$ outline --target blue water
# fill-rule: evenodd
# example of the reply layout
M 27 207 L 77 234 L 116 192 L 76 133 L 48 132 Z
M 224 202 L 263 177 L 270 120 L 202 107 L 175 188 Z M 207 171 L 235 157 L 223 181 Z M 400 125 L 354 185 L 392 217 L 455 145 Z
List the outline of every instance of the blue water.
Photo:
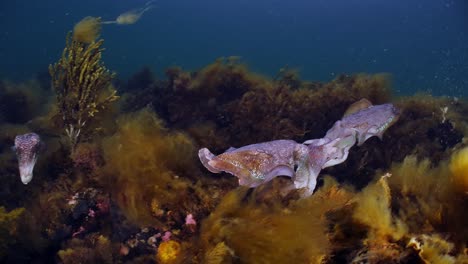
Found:
M 394 91 L 404 94 L 411 94 L 417 91 L 429 92 L 436 95 L 468 96 L 468 1 L 462 0 L 262 0 L 159 0 L 154 3 L 156 8 L 146 13 L 136 24 L 124 26 L 114 25 L 104 25 L 102 34 L 106 49 L 104 59 L 108 68 L 117 72 L 120 78 L 127 78 L 145 65 L 149 66 L 160 76 L 168 66 L 177 65 L 189 70 L 195 70 L 222 56 L 240 56 L 254 71 L 271 76 L 286 65 L 299 69 L 303 79 L 326 81 L 341 73 L 366 72 L 370 73 L 387 72 L 392 74 Z M 105 20 L 111 20 L 127 10 L 144 6 L 146 1 L 134 0 L 45 0 L 41 1 L 1 0 L 0 5 L 0 78 L 19 80 L 32 78 L 39 72 L 47 70 L 47 66 L 58 59 L 64 46 L 66 33 L 73 28 L 74 24 L 86 16 L 100 16 Z

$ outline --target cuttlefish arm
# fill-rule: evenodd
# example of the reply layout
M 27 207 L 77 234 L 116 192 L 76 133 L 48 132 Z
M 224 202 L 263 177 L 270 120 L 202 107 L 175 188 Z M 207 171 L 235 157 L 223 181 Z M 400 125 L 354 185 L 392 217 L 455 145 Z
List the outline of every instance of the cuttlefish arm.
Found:
M 36 133 L 30 133 L 16 136 L 13 149 L 16 153 L 18 161 L 20 177 L 23 184 L 28 184 L 32 180 L 33 176 L 33 170 L 38 157 L 39 152 L 44 148 L 44 144 Z
M 311 196 L 316 186 L 317 179 L 321 170 L 324 168 L 336 165 L 343 162 L 347 159 L 351 147 L 355 142 L 355 136 L 349 136 L 345 138 L 339 138 L 332 140 L 325 138 L 306 141 L 308 150 L 307 155 L 302 157 L 298 160 L 298 167 L 293 179 L 295 188 L 298 189 L 303 189 L 303 197 Z
M 217 169 L 208 163 L 211 161 L 215 158 L 215 155 L 212 153 L 206 148 L 203 148 L 199 150 L 198 155 L 201 162 L 204 166 L 206 168 L 211 172 L 214 173 L 220 173 L 221 171 Z
M 320 161 L 307 158 L 305 158 L 298 161 L 297 169 L 293 178 L 294 188 L 297 189 L 302 189 L 302 196 L 305 197 L 312 195 L 317 183 L 317 179 L 322 168 L 322 165 Z

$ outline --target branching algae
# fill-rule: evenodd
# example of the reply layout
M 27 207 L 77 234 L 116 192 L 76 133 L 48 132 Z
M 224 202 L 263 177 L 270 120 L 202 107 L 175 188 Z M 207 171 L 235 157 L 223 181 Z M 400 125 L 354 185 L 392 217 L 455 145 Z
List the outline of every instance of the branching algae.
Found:
M 72 37 L 68 34 L 66 46 L 59 61 L 53 65 L 49 65 L 49 71 L 52 78 L 52 85 L 56 94 L 56 98 L 59 112 L 62 118 L 65 132 L 72 150 L 79 141 L 80 135 L 89 131 L 85 131 L 90 122 L 113 102 L 117 99 L 116 92 L 111 86 L 111 79 L 115 76 L 107 70 L 101 61 L 103 40 L 95 41 L 88 43 L 89 39 L 82 43 L 83 37 Z

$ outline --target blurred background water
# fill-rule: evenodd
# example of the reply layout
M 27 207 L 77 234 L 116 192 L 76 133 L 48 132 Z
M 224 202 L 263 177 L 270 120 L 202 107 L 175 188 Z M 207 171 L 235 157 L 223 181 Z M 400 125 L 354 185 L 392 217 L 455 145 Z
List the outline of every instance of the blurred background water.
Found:
M 468 0 L 238 0 L 234 1 L 222 0 L 160 0 L 154 2 L 155 8 L 144 14 L 140 21 L 132 25 L 104 25 L 102 33 L 106 49 L 104 60 L 108 68 L 118 73 L 119 78 L 127 78 L 145 65 L 149 66 L 160 76 L 168 66 L 177 65 L 189 70 L 195 70 L 222 56 L 240 56 L 254 71 L 272 76 L 285 66 L 299 69 L 302 79 L 327 81 L 342 73 L 366 72 L 370 73 L 387 72 L 392 74 L 394 90 L 401 94 L 411 94 L 417 91 L 429 92 L 435 95 L 468 96 Z M 45 0 L 41 1 L 11 0 L 1 0 L 0 8 L 0 77 L 16 81 L 33 78 L 40 72 L 46 72 L 49 64 L 58 60 L 65 44 L 65 36 L 84 16 L 99 16 L 106 20 L 112 20 L 125 11 L 144 6 L 147 1 L 141 0 Z

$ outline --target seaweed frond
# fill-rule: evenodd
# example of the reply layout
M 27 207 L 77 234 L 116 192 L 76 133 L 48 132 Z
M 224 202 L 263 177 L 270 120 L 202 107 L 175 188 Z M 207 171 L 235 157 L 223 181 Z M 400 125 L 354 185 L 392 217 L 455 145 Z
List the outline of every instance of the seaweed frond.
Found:
M 103 64 L 101 60 L 103 48 L 102 49 L 103 39 L 96 42 L 87 43 L 81 42 L 68 34 L 66 46 L 59 61 L 53 65 L 49 65 L 49 72 L 52 78 L 52 85 L 55 92 L 58 106 L 65 127 L 65 131 L 72 149 L 78 143 L 79 137 L 86 125 L 102 111 L 118 98 L 115 91 L 111 86 L 111 81 L 114 76 Z

